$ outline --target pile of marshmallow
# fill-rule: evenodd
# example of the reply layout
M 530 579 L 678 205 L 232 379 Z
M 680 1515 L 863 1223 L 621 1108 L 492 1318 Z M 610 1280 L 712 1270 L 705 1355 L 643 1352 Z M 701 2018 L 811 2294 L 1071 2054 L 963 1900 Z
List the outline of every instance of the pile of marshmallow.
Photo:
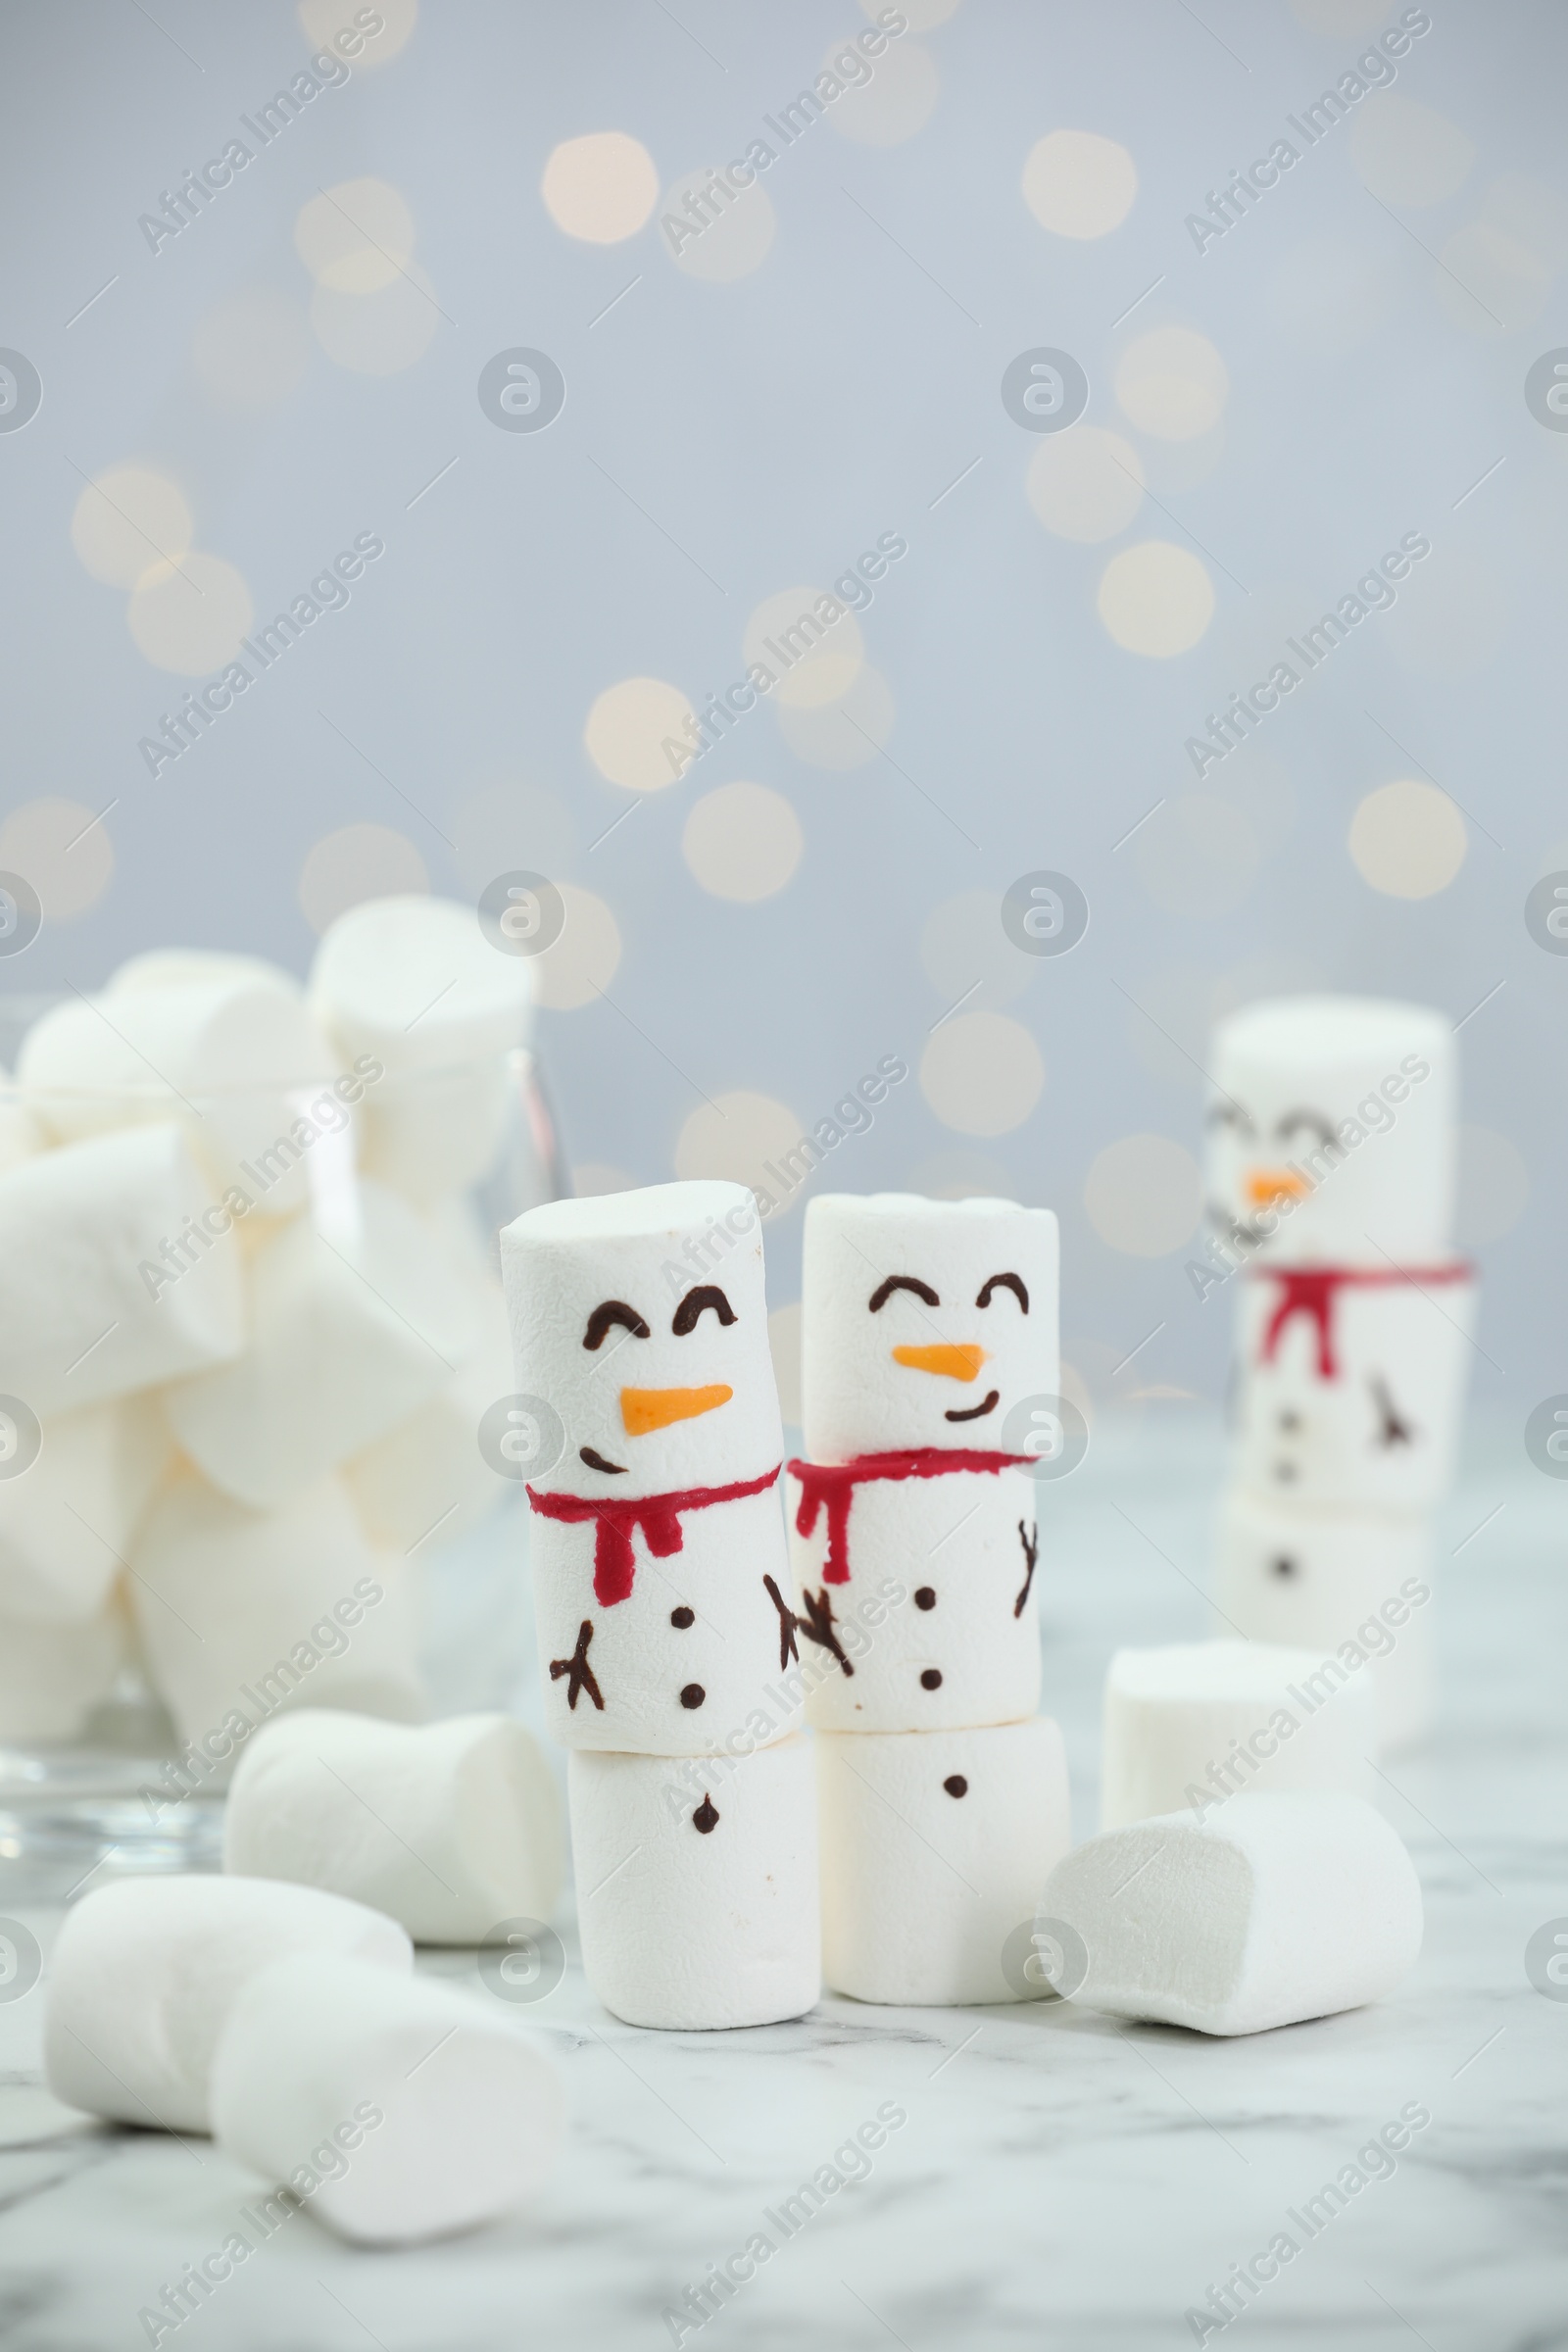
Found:
M 492 1944 L 497 1986 L 511 1999 L 540 1972 L 540 1921 L 559 1896 L 563 1842 L 560 1794 L 535 1743 L 519 1724 L 497 1714 L 412 1728 L 308 1707 L 263 1727 L 246 1747 L 228 1801 L 223 1876 L 128 1878 L 85 1895 L 68 1915 L 50 1963 L 44 2043 L 48 2084 L 61 2100 L 104 2119 L 178 2134 L 211 2133 L 224 2154 L 265 2179 L 249 2222 L 265 2236 L 299 2204 L 353 2242 L 388 2245 L 471 2228 L 516 2209 L 548 2172 L 563 2131 L 564 2097 L 546 2044 L 504 2008 L 414 1974 L 414 1944 Z M 240 2261 L 259 2240 L 240 2232 Z
M 471 907 L 413 896 L 366 903 L 343 914 L 322 938 L 307 991 L 277 967 L 235 955 L 164 952 L 133 957 L 96 998 L 74 994 L 33 1022 L 0 1095 L 0 1740 L 72 1740 L 136 1653 L 185 1741 L 215 1763 L 279 1703 L 316 1701 L 412 1721 L 426 1711 L 416 1659 L 410 1556 L 471 1524 L 506 1491 L 475 1443 L 481 1413 L 512 1387 L 506 1312 L 466 1193 L 493 1165 L 505 1132 L 512 1057 L 529 1030 L 529 963 L 491 945 Z

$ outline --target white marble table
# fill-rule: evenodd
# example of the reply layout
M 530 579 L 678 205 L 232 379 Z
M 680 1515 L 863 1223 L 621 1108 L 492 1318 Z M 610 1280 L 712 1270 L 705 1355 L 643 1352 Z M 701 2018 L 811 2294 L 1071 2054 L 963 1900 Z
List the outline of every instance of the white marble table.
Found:
M 1563 2212 L 1568 2007 L 1531 1989 L 1522 1955 L 1534 1930 L 1568 1911 L 1567 1494 L 1525 1464 L 1516 1430 L 1497 1432 L 1446 1517 L 1440 1637 L 1446 1685 L 1444 1731 L 1431 1749 L 1392 1760 L 1384 1802 L 1417 1859 L 1429 1904 L 1426 1949 L 1415 1975 L 1382 2007 L 1249 2040 L 1214 2042 L 1167 2029 L 1125 2029 L 1061 2003 L 956 2012 L 879 2010 L 829 1997 L 801 2024 L 727 2035 L 659 2036 L 622 2028 L 597 2007 L 576 1967 L 528 2016 L 551 2040 L 568 2082 L 575 2116 L 564 2163 L 526 2219 L 466 2239 L 387 2256 L 348 2251 L 301 2211 L 165 2343 L 248 2352 L 564 2347 L 632 2352 L 676 2340 L 664 2313 L 760 2230 L 778 2248 L 706 2326 L 688 2320 L 680 2341 L 776 2347 L 1151 2347 L 1196 2340 L 1186 2317 L 1409 2101 L 1431 2112 L 1391 2178 L 1371 2181 L 1222 2333 L 1250 2343 L 1515 2352 L 1568 2341 L 1568 2240 Z M 11 2352 L 113 2352 L 150 2340 L 137 2310 L 223 2238 L 259 2184 L 204 2143 L 100 2129 L 55 2105 L 39 2084 L 40 1993 L 0 2006 L 0 2339 Z M 1098 1688 L 1113 1644 L 1196 1634 L 1216 1443 L 1204 1424 L 1103 1438 L 1059 1499 L 1045 1587 L 1049 1701 L 1065 1721 L 1080 1826 L 1094 1824 Z M 788 2239 L 765 2218 L 882 2107 L 904 2113 L 862 2178 L 841 2188 Z M 424 1959 L 487 2001 L 469 1954 Z M 46 1951 L 55 1922 L 31 1915 Z

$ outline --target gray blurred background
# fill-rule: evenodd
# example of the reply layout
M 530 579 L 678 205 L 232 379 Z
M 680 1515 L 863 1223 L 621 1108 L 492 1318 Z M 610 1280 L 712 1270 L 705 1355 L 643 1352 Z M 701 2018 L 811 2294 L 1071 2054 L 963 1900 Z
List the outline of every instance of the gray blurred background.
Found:
M 1476 1392 L 1515 1424 L 1564 1380 L 1559 1299 L 1567 963 L 1526 928 L 1526 896 L 1568 857 L 1555 680 L 1562 640 L 1568 437 L 1528 372 L 1568 338 L 1563 11 L 1543 5 L 1144 0 L 1101 7 L 912 0 L 865 77 L 786 139 L 767 125 L 869 22 L 855 2 L 379 0 L 375 9 L 109 1 L 6 9 L 0 121 L 8 235 L 0 343 L 38 370 L 42 406 L 0 439 L 8 691 L 0 863 L 36 887 L 44 928 L 0 983 L 93 988 L 132 950 L 170 942 L 254 949 L 304 971 L 322 924 L 357 898 L 415 887 L 471 900 L 500 872 L 528 867 L 564 885 L 568 922 L 542 970 L 541 1048 L 582 1187 L 760 1169 L 886 1057 L 909 1069 L 813 1185 L 1007 1191 L 1062 1216 L 1064 1350 L 1095 1406 L 1219 1396 L 1231 1307 L 1190 1284 L 1205 1038 L 1215 1014 L 1260 993 L 1318 986 L 1426 999 L 1464 1022 L 1465 1230 L 1487 1279 Z M 747 648 L 883 536 L 906 541 L 858 615 L 675 779 L 661 718 L 743 676 Z M 1192 738 L 1409 533 L 1432 550 L 1238 751 L 1197 772 Z M 338 608 L 320 612 L 177 760 L 141 743 L 361 534 L 385 542 Z M 1018 954 L 1000 922 L 1008 885 L 1041 869 L 1070 875 L 1089 902 L 1088 934 L 1059 957 Z M 543 430 L 503 429 L 478 394 L 486 363 L 519 348 L 549 355 L 566 397 Z M 1044 433 L 1004 405 L 1004 370 L 1039 348 L 1071 354 L 1089 384 L 1081 417 Z M 700 237 L 661 227 L 694 178 L 763 139 L 776 159 Z M 1282 138 L 1299 159 L 1217 237 L 1188 220 Z M 252 157 L 175 234 L 147 227 L 180 180 L 239 137 Z M 787 1367 L 805 1186 L 769 1222 L 770 1284 Z M 256 136 L 256 115 L 343 28 L 353 59 Z M 1358 98 L 1341 80 L 1388 30 L 1397 67 Z M 1329 89 L 1344 114 L 1312 142 L 1288 124 Z

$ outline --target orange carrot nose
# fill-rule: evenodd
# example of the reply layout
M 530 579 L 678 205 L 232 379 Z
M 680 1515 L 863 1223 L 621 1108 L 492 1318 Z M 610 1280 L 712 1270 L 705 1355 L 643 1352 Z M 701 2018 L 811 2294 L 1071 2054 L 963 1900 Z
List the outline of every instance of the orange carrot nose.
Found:
M 729 1386 L 721 1384 L 695 1388 L 645 1389 L 623 1388 L 619 1394 L 623 1426 L 629 1436 L 648 1434 L 681 1420 L 696 1417 L 716 1408 L 730 1400 L 734 1392 Z
M 1310 1190 L 1306 1180 L 1289 1169 L 1262 1168 L 1249 1171 L 1244 1180 L 1244 1191 L 1249 1201 L 1253 1207 L 1265 1207 L 1278 1199 L 1301 1200 Z
M 977 1345 L 963 1344 L 920 1347 L 897 1346 L 892 1350 L 893 1358 L 901 1364 L 929 1373 L 968 1383 L 975 1380 L 987 1358 L 987 1352 Z

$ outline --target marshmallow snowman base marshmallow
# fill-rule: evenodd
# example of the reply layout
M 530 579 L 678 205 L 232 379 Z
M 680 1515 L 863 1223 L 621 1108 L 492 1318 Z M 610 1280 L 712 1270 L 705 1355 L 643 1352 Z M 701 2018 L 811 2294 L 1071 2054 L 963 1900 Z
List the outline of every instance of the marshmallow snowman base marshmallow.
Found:
M 1413 1864 L 1394 1830 L 1370 1804 L 1343 1793 L 1244 1793 L 1200 1825 L 1184 1813 L 1147 1820 L 1090 1839 L 1057 1866 L 1045 1888 L 1036 1933 L 1037 1945 L 1054 1953 L 1058 1989 L 1067 1997 L 1110 2014 L 1176 2025 L 1217 2036 L 1250 2034 L 1332 2014 L 1378 1999 L 1404 1976 L 1418 1957 L 1423 1928 L 1422 1897 Z
M 1235 1640 L 1116 1651 L 1107 1670 L 1102 1710 L 1102 1830 L 1108 1831 L 1184 1806 L 1196 1820 L 1245 1788 L 1338 1790 L 1364 1796 L 1371 1788 L 1370 1761 L 1377 1753 L 1371 1677 L 1321 1654 Z
M 253 1976 L 233 2002 L 214 2058 L 211 2095 L 214 2134 L 223 2152 L 297 2194 L 319 2219 L 351 2242 L 374 2246 L 420 2241 L 479 2226 L 516 2208 L 538 2184 L 554 2159 L 564 2122 L 564 2092 L 542 2042 L 475 1998 L 421 1979 L 396 1979 L 350 1958 L 281 1959 Z
M 1222 1505 L 1210 1590 L 1218 1635 L 1232 1632 L 1257 1643 L 1290 1645 L 1348 1665 L 1366 1659 L 1373 1684 L 1379 1747 L 1382 1752 L 1419 1740 L 1431 1726 L 1434 1695 L 1431 1526 L 1423 1515 L 1293 1509 L 1232 1490 Z
M 130 1878 L 90 1892 L 68 1912 L 50 1961 L 43 2053 L 49 2088 L 65 2102 L 108 2119 L 175 2132 L 209 2131 L 209 2074 L 216 2045 L 236 1995 L 249 1977 L 286 1955 L 306 1954 L 316 1966 L 328 1954 L 354 1959 L 366 1976 L 408 1975 L 414 1961 L 409 1937 L 393 1921 L 370 1909 L 316 1889 L 225 1876 Z
M 1042 1678 L 1035 1574 L 1039 1544 L 1034 1487 L 1005 1456 L 950 1455 L 953 1463 L 985 1459 L 988 1469 L 950 1468 L 938 1448 L 928 1454 L 873 1456 L 844 1465 L 788 1464 L 788 1521 L 800 1632 L 815 1670 L 808 1676 L 808 1720 L 819 1729 L 877 1733 L 936 1730 L 1020 1720 L 1038 1705 Z M 857 1641 L 852 1629 L 858 1622 L 869 1630 Z
M 1476 1294 L 1471 1267 L 1454 1260 L 1405 1269 L 1252 1266 L 1242 1282 L 1234 1468 L 1239 1485 L 1293 1502 L 1397 1509 L 1421 1508 L 1446 1494 L 1453 1473 Z
M 823 1972 L 830 1986 L 860 2001 L 916 2006 L 1004 2002 L 1029 1997 L 1004 1968 L 1007 1940 L 1031 1920 L 1046 1880 L 1070 1843 L 1069 1800 L 1061 1730 L 1050 1717 L 1012 1724 L 919 1734 L 818 1734 L 816 1740 L 822 1878 Z
M 605 2006 L 629 2025 L 663 2030 L 712 2030 L 763 2025 L 798 2017 L 817 2001 L 821 1975 L 816 1842 L 810 1748 L 798 1737 L 739 1758 L 684 1758 L 573 1749 L 568 1760 L 568 1789 L 583 1960 L 589 1983 Z
M 480 1943 L 502 1920 L 547 1917 L 560 1892 L 564 1843 L 559 1791 L 535 1740 L 520 1723 L 501 1714 L 457 1717 L 417 1729 L 323 1709 L 303 1709 L 267 1725 L 246 1745 L 227 1799 L 223 1849 L 224 1871 L 322 1887 L 390 1914 L 421 1944 Z

